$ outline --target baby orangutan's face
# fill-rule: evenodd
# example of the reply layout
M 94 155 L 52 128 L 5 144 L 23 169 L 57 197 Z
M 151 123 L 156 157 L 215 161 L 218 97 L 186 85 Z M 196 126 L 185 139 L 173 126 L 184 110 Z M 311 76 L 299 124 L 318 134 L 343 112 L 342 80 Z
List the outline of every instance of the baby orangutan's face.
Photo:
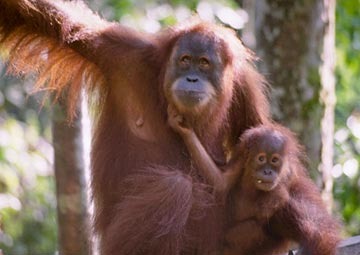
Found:
M 285 141 L 284 137 L 280 134 L 265 134 L 258 140 L 259 142 L 252 147 L 249 155 L 251 158 L 247 161 L 249 165 L 247 168 L 247 171 L 251 171 L 251 175 L 255 183 L 255 187 L 263 191 L 270 191 L 276 187 L 280 180 L 283 165 L 284 161 L 284 153 Z

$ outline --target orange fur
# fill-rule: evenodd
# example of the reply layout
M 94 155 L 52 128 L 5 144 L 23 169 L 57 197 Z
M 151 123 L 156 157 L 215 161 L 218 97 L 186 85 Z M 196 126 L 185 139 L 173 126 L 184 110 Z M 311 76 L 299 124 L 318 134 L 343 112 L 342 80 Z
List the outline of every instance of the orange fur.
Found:
M 287 129 L 279 125 L 262 125 L 246 131 L 241 137 L 241 141 L 236 156 L 242 166 L 232 170 L 240 172 L 240 176 L 235 185 L 230 189 L 229 204 L 233 215 L 229 222 L 226 241 L 225 255 L 267 254 L 277 254 L 288 251 L 293 242 L 298 242 L 302 250 L 299 254 L 324 255 L 335 255 L 337 245 L 340 241 L 339 224 L 327 211 L 317 187 L 308 176 L 304 164 L 304 153 L 295 136 Z M 274 137 L 279 136 L 285 141 L 283 151 L 272 152 L 281 155 L 282 165 L 278 173 L 278 183 L 274 189 L 266 192 L 258 189 L 255 185 L 253 164 L 254 158 L 260 152 L 274 151 L 272 142 Z
M 91 93 L 100 86 L 95 84 L 102 84 L 104 78 L 101 72 L 94 62 L 88 59 L 90 56 L 83 51 L 82 47 L 78 47 L 76 41 L 81 40 L 84 45 L 92 46 L 91 34 L 101 29 L 100 22 L 105 28 L 106 22 L 102 21 L 88 10 L 88 12 L 98 20 L 96 25 L 88 23 L 84 24 L 70 20 L 66 11 L 75 9 L 85 11 L 83 4 L 77 3 L 66 3 L 58 4 L 58 8 L 52 6 L 46 1 L 8 1 L 2 0 L 0 14 L 0 40 L 1 46 L 7 50 L 5 54 L 9 60 L 9 73 L 19 75 L 35 74 L 38 78 L 33 90 L 47 90 L 51 92 L 56 91 L 56 98 L 60 97 L 60 93 L 69 83 L 71 86 L 68 101 L 70 118 L 75 112 L 76 102 L 82 89 L 86 83 L 85 88 Z M 61 10 L 60 6 L 65 9 Z
M 226 85 L 223 95 L 212 112 L 194 120 L 195 128 L 208 151 L 223 161 L 231 154 L 238 138 L 247 128 L 269 122 L 268 104 L 264 89 L 264 79 L 253 67 L 254 56 L 242 44 L 233 31 L 216 25 L 194 20 L 186 24 L 170 28 L 156 34 L 140 33 L 115 23 L 105 22 L 79 1 L 70 2 L 43 0 L 0 0 L 0 46 L 6 50 L 5 58 L 9 60 L 9 72 L 18 75 L 35 74 L 38 78 L 34 90 L 48 90 L 59 97 L 64 89 L 70 90 L 68 100 L 70 118 L 73 114 L 80 91 L 84 88 L 90 97 L 96 99 L 97 107 L 91 154 L 92 189 L 95 206 L 95 230 L 100 237 L 102 254 L 207 254 L 218 249 L 222 232 L 222 206 L 209 206 L 201 200 L 207 189 L 201 185 L 204 181 L 199 171 L 195 168 L 183 142 L 167 125 L 167 103 L 163 90 L 164 76 L 171 51 L 178 40 L 189 33 L 197 33 L 223 45 L 219 50 L 226 64 L 226 71 L 223 80 Z M 122 187 L 126 182 L 130 179 L 135 193 L 130 196 Z M 154 237 L 148 239 L 151 232 L 163 235 L 159 240 Z M 191 174 L 192 181 L 187 180 L 182 174 Z M 168 222 L 168 215 L 173 213 L 177 216 Z M 148 169 L 150 175 L 145 177 L 141 173 Z M 170 184 L 175 180 L 179 180 L 173 188 Z M 168 201 L 165 206 L 160 206 L 163 201 Z M 150 171 L 154 166 L 158 172 Z M 146 183 L 148 177 L 152 182 Z M 120 240 L 123 246 L 119 247 Z

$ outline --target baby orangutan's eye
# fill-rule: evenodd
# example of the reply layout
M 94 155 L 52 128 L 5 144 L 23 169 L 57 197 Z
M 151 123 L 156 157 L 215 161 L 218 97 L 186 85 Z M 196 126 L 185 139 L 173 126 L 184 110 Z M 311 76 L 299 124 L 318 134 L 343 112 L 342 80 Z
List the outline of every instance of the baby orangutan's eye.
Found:
M 266 162 L 266 154 L 264 153 L 260 153 L 256 156 L 256 160 L 258 164 L 265 164 Z
M 271 159 L 271 162 L 272 164 L 277 166 L 278 165 L 281 163 L 281 156 L 277 154 L 274 154 Z

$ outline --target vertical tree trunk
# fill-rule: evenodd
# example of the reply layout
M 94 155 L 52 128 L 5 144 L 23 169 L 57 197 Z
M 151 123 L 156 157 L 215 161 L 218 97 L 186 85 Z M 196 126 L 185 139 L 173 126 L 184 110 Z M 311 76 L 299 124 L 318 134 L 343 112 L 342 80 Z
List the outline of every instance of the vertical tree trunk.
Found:
M 332 179 L 330 173 L 332 167 L 334 112 L 335 96 L 333 72 L 334 64 L 334 12 L 335 0 L 307 0 L 299 1 L 277 0 L 256 0 L 253 5 L 255 21 L 254 31 L 256 40 L 256 51 L 260 59 L 260 69 L 267 77 L 273 88 L 271 95 L 272 112 L 275 119 L 289 127 L 299 135 L 301 142 L 305 144 L 310 161 L 310 168 L 313 174 L 319 173 L 315 169 L 320 170 L 324 194 L 327 203 L 331 206 L 332 200 L 331 192 L 332 186 Z
M 59 240 L 59 247 L 60 255 L 90 255 L 92 252 L 91 245 L 89 220 L 87 208 L 87 197 L 84 170 L 81 119 L 80 103 L 78 104 L 77 117 L 71 124 L 67 121 L 66 112 L 66 107 L 63 102 L 59 102 L 54 111 L 53 124 L 53 142 L 55 154 L 55 172 L 56 184 L 57 206 L 58 218 Z
M 322 174 L 323 186 L 323 198 L 331 209 L 333 202 L 332 190 L 333 188 L 333 179 L 330 171 L 333 166 L 333 160 L 334 152 L 333 148 L 334 144 L 335 104 L 336 104 L 335 85 L 335 76 L 334 72 L 336 63 L 335 56 L 336 56 L 335 49 L 335 12 L 336 0 L 324 0 L 324 7 L 321 15 L 325 24 L 324 29 L 322 63 L 320 70 L 322 89 L 320 95 L 320 99 L 324 109 L 324 113 L 321 122 L 322 147 L 321 156 L 321 163 L 319 169 Z

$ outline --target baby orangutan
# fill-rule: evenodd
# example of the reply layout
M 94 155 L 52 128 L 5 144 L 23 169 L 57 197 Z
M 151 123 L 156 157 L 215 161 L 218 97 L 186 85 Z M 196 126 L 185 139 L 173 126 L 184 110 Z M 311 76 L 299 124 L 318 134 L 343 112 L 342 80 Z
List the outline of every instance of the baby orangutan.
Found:
M 235 154 L 228 164 L 220 169 L 214 162 L 198 139 L 192 128 L 186 126 L 186 122 L 173 108 L 169 107 L 169 124 L 183 139 L 195 163 L 209 184 L 213 186 L 215 194 L 226 199 L 228 203 L 226 213 L 229 219 L 225 232 L 224 248 L 223 255 L 273 255 L 287 252 L 294 241 L 300 244 L 300 255 L 334 255 L 339 241 L 339 229 L 338 224 L 327 212 L 316 187 L 308 176 L 302 162 L 303 155 L 296 139 L 290 131 L 278 125 L 262 126 L 249 129 L 241 137 Z

